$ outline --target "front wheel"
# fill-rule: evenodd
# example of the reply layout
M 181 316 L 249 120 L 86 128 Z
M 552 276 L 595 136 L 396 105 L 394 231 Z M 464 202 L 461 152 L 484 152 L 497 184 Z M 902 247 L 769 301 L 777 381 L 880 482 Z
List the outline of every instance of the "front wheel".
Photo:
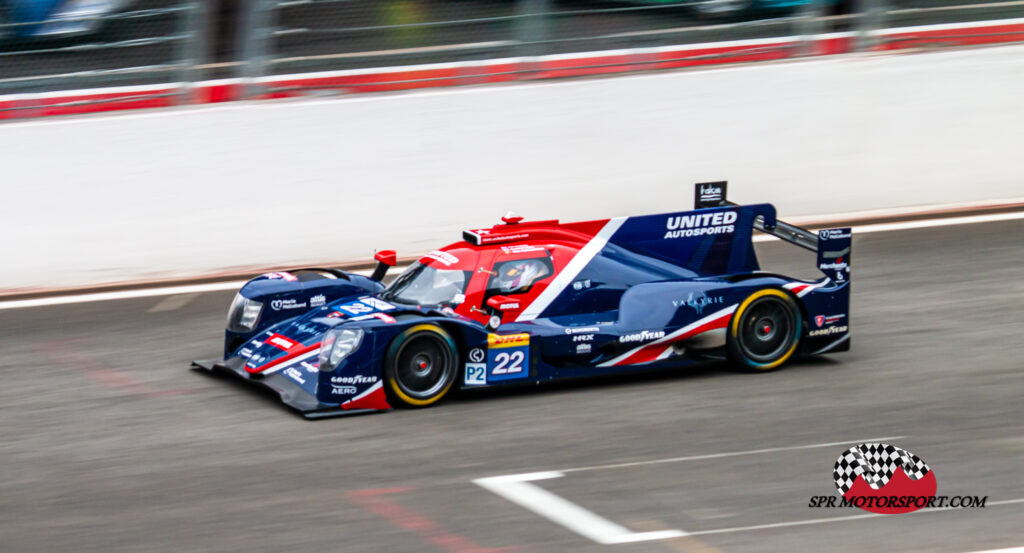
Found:
M 396 403 L 410 407 L 424 407 L 429 406 L 441 400 L 451 388 L 455 380 L 457 359 L 456 346 L 450 335 L 441 327 L 431 324 L 422 324 L 411 327 L 395 338 L 388 350 L 385 358 L 384 373 L 388 394 Z
M 797 350 L 802 330 L 802 318 L 800 310 L 792 296 L 778 289 L 763 289 L 749 296 L 737 309 L 730 323 L 727 339 L 727 347 L 730 359 L 743 368 L 754 371 L 769 371 L 777 368 L 786 362 Z

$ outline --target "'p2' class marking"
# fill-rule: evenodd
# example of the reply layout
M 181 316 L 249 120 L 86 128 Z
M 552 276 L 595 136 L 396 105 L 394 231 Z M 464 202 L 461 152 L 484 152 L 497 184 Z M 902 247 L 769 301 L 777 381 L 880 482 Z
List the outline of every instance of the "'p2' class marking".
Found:
M 487 365 L 484 363 L 465 363 L 465 385 L 487 385 Z
M 498 381 L 525 378 L 529 377 L 529 334 L 521 334 L 504 336 L 488 335 L 487 366 L 486 381 Z

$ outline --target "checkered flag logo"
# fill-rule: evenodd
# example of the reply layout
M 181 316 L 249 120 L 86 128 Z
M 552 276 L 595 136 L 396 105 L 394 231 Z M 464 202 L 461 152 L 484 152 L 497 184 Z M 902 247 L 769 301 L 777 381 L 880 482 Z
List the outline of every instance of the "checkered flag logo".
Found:
M 919 480 L 930 472 L 928 465 L 915 455 L 901 448 L 883 443 L 865 443 L 850 448 L 839 457 L 834 467 L 834 479 L 840 495 L 845 495 L 852 487 L 857 476 L 862 476 L 872 489 L 877 490 L 886 485 L 894 474 L 897 468 L 903 468 L 904 473 L 912 480 Z

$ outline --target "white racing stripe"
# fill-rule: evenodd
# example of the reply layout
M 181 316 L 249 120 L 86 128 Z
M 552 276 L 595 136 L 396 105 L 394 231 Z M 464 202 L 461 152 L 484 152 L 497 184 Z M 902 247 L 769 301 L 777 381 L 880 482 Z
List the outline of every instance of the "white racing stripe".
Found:
M 264 370 L 261 371 L 257 374 L 266 375 L 271 374 L 289 366 L 306 360 L 319 354 L 320 348 L 315 349 L 307 352 L 293 358 L 285 359 L 274 364 Z
M 578 252 L 566 266 L 518 317 L 516 321 L 527 321 L 532 320 L 539 316 L 562 291 L 575 280 L 577 276 L 583 269 L 604 247 L 608 241 L 628 218 L 624 217 L 610 219 L 602 229 L 582 248 Z
M 637 347 L 626 352 L 614 358 L 601 363 L 597 366 L 602 367 L 612 366 L 628 358 L 641 350 L 662 344 L 669 345 L 670 342 L 684 334 L 732 313 L 737 309 L 738 303 L 718 311 L 707 316 L 681 328 L 659 339 Z
M 108 301 L 189 293 L 200 293 L 238 289 L 247 281 L 233 281 L 205 284 L 170 286 L 132 290 L 90 293 L 6 301 L 0 301 L 0 310 L 103 301 Z M 1024 219 L 1024 211 L 1017 212 L 931 219 L 892 223 L 887 223 L 853 226 L 854 235 L 883 232 L 983 223 L 1000 222 Z M 771 235 L 758 234 L 752 240 L 758 242 L 779 240 Z M 620 225 L 624 218 L 610 220 L 609 225 L 618 219 Z M 570 265 L 581 255 L 577 253 Z M 590 256 L 596 255 L 596 249 Z M 555 284 L 554 280 L 549 289 Z M 561 274 L 567 274 L 565 270 Z

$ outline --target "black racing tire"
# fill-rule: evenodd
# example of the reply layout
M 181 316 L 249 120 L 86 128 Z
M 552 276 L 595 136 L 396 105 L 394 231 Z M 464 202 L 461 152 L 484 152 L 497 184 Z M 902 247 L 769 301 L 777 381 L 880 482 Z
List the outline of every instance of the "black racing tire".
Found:
M 383 370 L 386 391 L 394 405 L 416 408 L 427 407 L 436 403 L 446 396 L 455 381 L 459 356 L 456 344 L 448 332 L 435 324 L 418 324 L 407 329 L 394 339 L 386 352 Z
M 797 351 L 803 330 L 803 319 L 801 311 L 792 295 L 782 290 L 771 288 L 757 291 L 746 298 L 737 309 L 730 322 L 727 335 L 727 349 L 730 360 L 736 365 L 745 370 L 755 372 L 767 372 L 782 366 Z

